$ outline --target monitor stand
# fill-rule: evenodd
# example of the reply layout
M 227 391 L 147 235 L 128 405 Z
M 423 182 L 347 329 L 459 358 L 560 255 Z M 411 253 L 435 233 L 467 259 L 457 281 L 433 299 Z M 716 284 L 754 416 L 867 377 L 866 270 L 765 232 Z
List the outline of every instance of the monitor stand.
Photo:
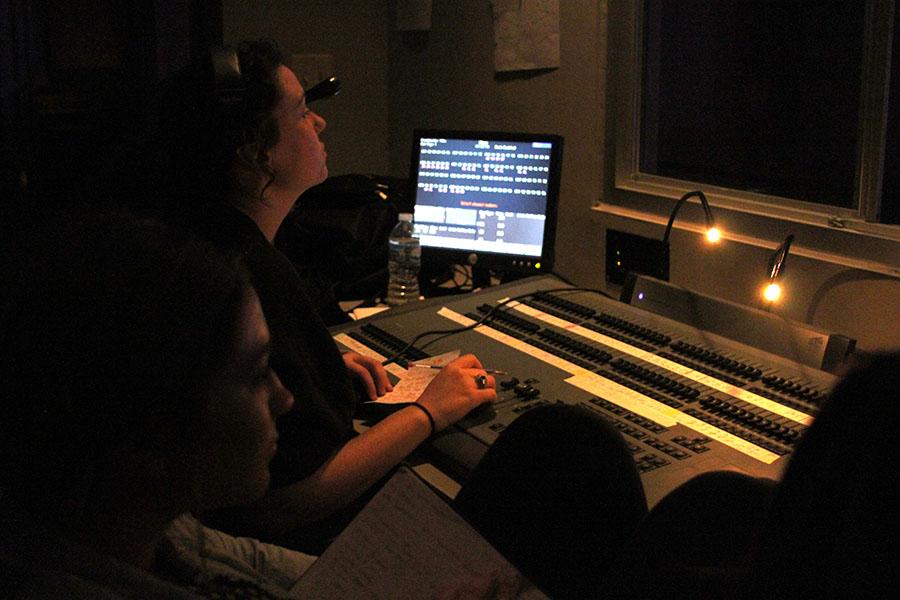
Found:
M 476 290 L 490 287 L 531 276 L 531 274 L 517 271 L 504 271 L 494 270 L 486 267 L 452 264 L 423 264 L 420 274 L 420 289 L 423 296 L 432 297 L 466 293 Z
M 473 276 L 471 268 L 463 265 L 456 265 L 444 263 L 427 263 L 423 261 L 419 277 L 421 294 L 427 298 L 432 297 L 466 293 L 471 291 L 477 287 L 473 285 Z

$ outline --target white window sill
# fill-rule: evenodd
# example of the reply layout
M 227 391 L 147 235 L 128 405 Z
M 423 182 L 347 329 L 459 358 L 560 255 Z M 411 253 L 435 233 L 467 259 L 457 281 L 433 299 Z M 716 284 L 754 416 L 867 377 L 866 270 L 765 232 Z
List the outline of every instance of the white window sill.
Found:
M 828 214 L 788 207 L 774 212 L 771 206 L 761 205 L 754 210 L 743 200 L 733 201 L 708 192 L 703 188 L 710 202 L 715 219 L 724 240 L 772 250 L 778 247 L 787 235 L 792 233 L 796 236 L 790 250 L 792 254 L 847 267 L 900 278 L 900 227 L 869 223 L 845 217 L 840 217 L 845 226 L 840 228 L 830 224 Z M 661 192 L 643 184 L 630 189 L 620 184 L 614 192 L 615 200 L 595 202 L 594 211 L 665 227 L 675 200 L 680 194 L 668 197 L 649 196 L 648 192 Z M 682 206 L 672 228 L 700 233 L 705 230 L 701 209 L 698 202 L 692 200 Z

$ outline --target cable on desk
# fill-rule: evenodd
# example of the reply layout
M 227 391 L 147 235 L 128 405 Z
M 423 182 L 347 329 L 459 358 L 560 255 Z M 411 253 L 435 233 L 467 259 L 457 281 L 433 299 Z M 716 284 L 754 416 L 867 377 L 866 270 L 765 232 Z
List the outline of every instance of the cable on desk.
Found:
M 577 287 L 565 287 L 530 292 L 509 298 L 493 307 L 478 320 L 469 325 L 445 330 L 432 330 L 423 332 L 417 335 L 403 348 L 392 356 L 384 360 L 381 364 L 385 366 L 394 362 L 403 366 L 398 360 L 404 353 L 416 344 L 422 337 L 433 335 L 439 336 L 422 345 L 420 349 L 424 349 L 435 342 L 455 334 L 470 330 L 485 323 L 500 309 L 510 303 L 534 296 L 539 293 L 548 294 L 564 292 L 587 292 L 596 293 L 611 299 L 616 300 L 606 292 L 595 288 Z

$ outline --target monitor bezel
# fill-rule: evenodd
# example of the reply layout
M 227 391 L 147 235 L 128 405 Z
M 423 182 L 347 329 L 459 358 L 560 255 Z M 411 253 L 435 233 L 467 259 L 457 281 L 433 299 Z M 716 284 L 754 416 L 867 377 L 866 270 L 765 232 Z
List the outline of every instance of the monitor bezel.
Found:
M 434 129 L 417 129 L 413 132 L 409 186 L 409 197 L 414 211 L 418 184 L 418 170 L 420 154 L 420 139 L 425 138 L 444 138 L 453 139 L 528 142 L 548 142 L 552 144 L 547 190 L 547 203 L 545 209 L 544 237 L 540 257 L 515 254 L 445 248 L 421 245 L 423 268 L 453 264 L 468 265 L 472 254 L 477 255 L 477 262 L 472 266 L 504 272 L 534 274 L 552 271 L 555 258 L 556 230 L 564 137 L 554 134 L 504 131 Z

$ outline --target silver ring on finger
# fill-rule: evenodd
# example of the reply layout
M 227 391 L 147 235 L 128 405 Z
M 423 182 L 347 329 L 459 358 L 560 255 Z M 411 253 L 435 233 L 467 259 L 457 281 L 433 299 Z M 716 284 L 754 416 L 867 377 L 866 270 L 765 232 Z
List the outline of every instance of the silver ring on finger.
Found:
M 478 389 L 485 389 L 487 386 L 487 377 L 484 375 L 478 375 L 474 377 L 476 385 Z

